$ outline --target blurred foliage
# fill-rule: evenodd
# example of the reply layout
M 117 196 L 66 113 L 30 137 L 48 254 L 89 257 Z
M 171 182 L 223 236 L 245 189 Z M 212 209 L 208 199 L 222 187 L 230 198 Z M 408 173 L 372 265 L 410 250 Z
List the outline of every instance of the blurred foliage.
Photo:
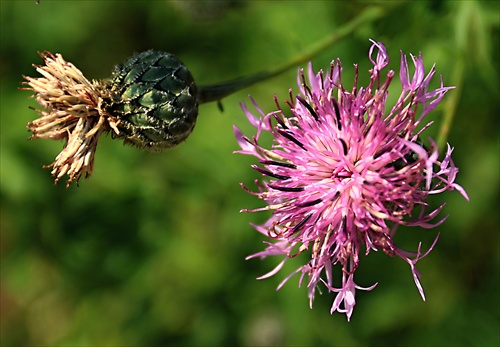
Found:
M 1 154 L 0 158 L 1 244 L 1 346 L 254 346 L 275 345 L 316 346 L 452 346 L 499 346 L 499 127 L 499 1 L 410 1 L 406 2 L 326 1 L 47 1 L 0 1 L 1 10 Z M 428 301 L 422 303 L 406 263 L 374 253 L 362 259 L 356 282 L 364 287 L 379 282 L 373 292 L 359 292 L 351 323 L 341 314 L 329 315 L 333 294 L 319 295 L 310 310 L 305 288 L 297 288 L 295 278 L 277 293 L 275 287 L 298 263 L 289 262 L 289 267 L 270 279 L 256 282 L 255 278 L 271 269 L 278 259 L 244 261 L 245 256 L 263 249 L 262 238 L 248 225 L 265 221 L 266 214 L 239 214 L 240 209 L 260 206 L 261 202 L 241 189 L 238 182 L 252 183 L 257 174 L 250 168 L 253 158 L 231 154 L 237 147 L 231 124 L 236 124 L 249 134 L 253 133 L 238 104 L 252 95 L 264 111 L 274 110 L 273 94 L 284 100 L 291 86 L 296 91 L 296 69 L 223 99 L 224 112 L 214 104 L 201 105 L 197 127 L 185 144 L 163 153 L 145 153 L 105 137 L 100 140 L 93 177 L 67 189 L 60 183 L 54 187 L 49 170 L 40 167 L 51 162 L 63 144 L 50 141 L 27 141 L 26 123 L 36 117 L 29 92 L 18 90 L 23 75 L 37 76 L 31 64 L 42 64 L 37 51 L 59 52 L 91 78 L 108 78 L 113 67 L 135 52 L 153 48 L 174 53 L 189 67 L 198 84 L 212 84 L 280 64 L 340 28 L 367 6 L 381 6 L 386 11 L 383 19 L 359 27 L 354 33 L 312 59 L 316 69 L 328 67 L 331 60 L 340 56 L 344 67 L 344 83 L 352 79 L 354 63 L 359 63 L 362 84 L 367 80 L 369 38 L 384 42 L 392 58 L 391 68 L 399 70 L 399 50 L 416 54 L 422 50 L 428 70 L 434 61 L 446 84 L 458 87 L 446 95 L 444 103 L 431 117 L 436 122 L 427 134 L 436 136 L 447 109 L 455 110 L 448 139 L 455 148 L 454 159 L 460 170 L 458 181 L 470 193 L 469 204 L 455 191 L 430 199 L 435 206 L 447 200 L 444 213 L 451 216 L 440 228 L 431 230 L 402 230 L 399 237 L 408 249 L 416 249 L 418 239 L 429 245 L 438 231 L 442 234 L 436 248 L 419 266 Z

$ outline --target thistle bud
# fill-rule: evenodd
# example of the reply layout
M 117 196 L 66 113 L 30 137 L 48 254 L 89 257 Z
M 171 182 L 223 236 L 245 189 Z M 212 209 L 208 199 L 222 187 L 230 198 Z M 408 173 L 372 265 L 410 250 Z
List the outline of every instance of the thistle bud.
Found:
M 39 118 L 26 124 L 32 134 L 31 139 L 46 138 L 65 141 L 64 147 L 52 164 L 44 167 L 51 168 L 55 182 L 68 175 L 67 185 L 74 181 L 78 181 L 81 176 L 89 177 L 93 171 L 94 156 L 98 140 L 103 133 L 111 132 L 113 138 L 123 139 L 126 144 L 130 144 L 142 149 L 158 151 L 173 147 L 185 140 L 192 133 L 198 114 L 198 104 L 217 101 L 234 92 L 247 86 L 275 75 L 276 72 L 258 74 L 223 83 L 197 88 L 191 73 L 173 54 L 149 50 L 130 57 L 121 65 L 116 66 L 110 78 L 105 80 L 88 80 L 76 66 L 64 60 L 61 55 L 48 52 L 41 53 L 45 65 L 35 67 L 42 77 L 35 78 L 24 75 L 26 87 L 21 89 L 34 91 L 33 96 L 42 108 L 38 110 Z
M 182 62 L 171 54 L 149 50 L 130 57 L 124 64 L 116 67 L 110 82 L 111 94 L 113 98 L 108 111 L 117 118 L 118 137 L 123 138 L 126 143 L 131 144 L 143 149 L 156 150 L 163 150 L 174 146 L 185 140 L 193 130 L 198 113 L 198 92 L 192 75 Z

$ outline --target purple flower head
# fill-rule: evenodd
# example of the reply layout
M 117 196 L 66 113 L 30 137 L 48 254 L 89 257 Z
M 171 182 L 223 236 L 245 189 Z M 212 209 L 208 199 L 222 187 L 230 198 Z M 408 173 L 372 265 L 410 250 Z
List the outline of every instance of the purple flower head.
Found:
M 424 301 L 425 297 L 419 280 L 420 274 L 414 265 L 432 250 L 438 237 L 427 251 L 407 252 L 397 247 L 394 242 L 394 236 L 399 225 L 432 228 L 442 223 L 446 218 L 433 222 L 443 205 L 432 211 L 426 211 L 428 195 L 456 189 L 468 200 L 467 193 L 454 181 L 458 171 L 451 158 L 452 149 L 449 145 L 442 161 L 438 161 L 438 147 L 431 138 L 425 146 L 419 136 L 430 124 L 425 124 L 424 117 L 437 106 L 450 87 L 444 87 L 442 81 L 440 87 L 429 91 L 429 83 L 435 72 L 434 66 L 425 77 L 422 55 L 411 57 L 416 70 L 411 79 L 406 57 L 402 54 L 400 78 L 403 91 L 393 107 L 387 105 L 388 88 L 395 75 L 394 71 L 388 71 L 384 78 L 381 71 L 389 64 L 389 58 L 383 43 L 373 41 L 368 56 L 374 67 L 370 70 L 370 83 L 365 87 L 357 87 L 357 65 L 354 87 L 350 92 L 342 85 L 340 60 L 333 61 L 329 72 L 314 74 L 311 63 L 308 67 L 308 82 L 302 69 L 298 74 L 300 94 L 294 97 L 290 90 L 290 100 L 284 101 L 291 109 L 291 116 L 286 116 L 276 99 L 277 111 L 266 114 L 256 106 L 261 117 L 256 117 L 243 105 L 243 109 L 251 124 L 257 128 L 257 134 L 249 139 L 235 126 L 236 137 L 241 149 L 237 153 L 249 154 L 258 158 L 260 164 L 252 167 L 264 176 L 263 181 L 257 181 L 258 191 L 245 190 L 265 201 L 268 205 L 248 212 L 272 210 L 272 215 L 266 223 L 254 228 L 270 239 L 265 250 L 248 257 L 283 256 L 283 261 L 262 279 L 274 275 L 283 267 L 285 261 L 303 253 L 310 255 L 310 259 L 284 280 L 280 287 L 294 274 L 300 273 L 299 285 L 307 277 L 308 294 L 311 307 L 317 288 L 323 286 L 329 291 L 338 293 L 330 310 L 345 313 L 350 320 L 355 302 L 355 289 L 372 290 L 376 284 L 364 289 L 354 282 L 354 274 L 360 263 L 360 255 L 381 250 L 391 257 L 398 256 L 409 264 L 417 287 Z M 259 137 L 265 133 L 270 133 L 274 141 L 269 150 L 259 145 Z M 341 287 L 337 288 L 333 285 L 334 265 L 341 268 Z

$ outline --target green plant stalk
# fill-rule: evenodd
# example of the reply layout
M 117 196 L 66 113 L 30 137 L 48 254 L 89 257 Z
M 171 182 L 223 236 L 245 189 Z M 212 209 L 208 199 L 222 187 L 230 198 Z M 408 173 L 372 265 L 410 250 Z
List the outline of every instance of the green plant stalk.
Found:
M 462 91 L 465 71 L 465 66 L 464 59 L 462 58 L 456 60 L 456 64 L 453 71 L 452 78 L 453 83 L 454 81 L 455 88 L 452 93 L 447 96 L 446 103 L 444 104 L 443 119 L 437 138 L 437 142 L 439 150 L 441 151 L 445 149 L 447 141 L 451 128 L 457 110 L 461 95 Z
M 214 85 L 204 86 L 199 86 L 198 100 L 200 104 L 208 102 L 218 101 L 227 96 L 235 92 L 254 84 L 274 77 L 309 60 L 331 46 L 355 31 L 361 25 L 372 22 L 383 17 L 385 12 L 381 7 L 373 6 L 366 9 L 356 17 L 333 33 L 328 37 L 314 45 L 306 52 L 285 63 L 270 70 L 262 71 L 247 77 L 238 78 L 230 81 Z

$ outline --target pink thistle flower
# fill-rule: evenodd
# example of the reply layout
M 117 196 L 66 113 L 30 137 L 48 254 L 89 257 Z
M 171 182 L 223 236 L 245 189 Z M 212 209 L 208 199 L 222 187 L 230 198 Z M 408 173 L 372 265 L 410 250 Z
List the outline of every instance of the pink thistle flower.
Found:
M 291 109 L 291 116 L 285 115 L 275 97 L 277 110 L 266 115 L 252 100 L 261 116 L 256 118 L 243 104 L 243 109 L 251 124 L 257 128 L 257 134 L 249 139 L 235 126 L 235 134 L 241 150 L 235 152 L 257 156 L 261 165 L 252 167 L 267 178 L 257 183 L 260 191 L 254 192 L 242 187 L 266 202 L 267 206 L 245 212 L 272 211 L 272 215 L 264 225 L 254 227 L 261 233 L 271 239 L 264 250 L 248 257 L 283 256 L 283 261 L 262 279 L 276 274 L 288 259 L 305 252 L 311 256 L 307 264 L 301 266 L 283 281 L 278 289 L 294 274 L 300 273 L 299 286 L 307 275 L 308 294 L 311 307 L 317 288 L 323 284 L 328 291 L 337 293 L 330 311 L 345 313 L 349 321 L 355 304 L 355 289 L 372 290 L 376 284 L 364 289 L 354 282 L 354 274 L 359 265 L 361 254 L 381 250 L 390 256 L 398 256 L 409 264 L 417 287 L 423 300 L 425 296 L 419 280 L 420 274 L 415 265 L 433 249 L 438 237 L 427 251 L 422 253 L 420 244 L 416 253 L 404 251 L 394 244 L 394 236 L 399 225 L 431 228 L 441 224 L 447 217 L 432 223 L 445 204 L 432 211 L 426 211 L 428 195 L 456 189 L 468 200 L 465 190 L 454 182 L 458 171 L 451 158 L 452 149 L 449 145 L 443 160 L 439 162 L 437 144 L 431 139 L 426 147 L 420 139 L 421 133 L 432 124 L 424 122 L 425 116 L 437 106 L 450 87 L 443 87 L 443 81 L 436 90 L 429 90 L 429 84 L 435 72 L 435 66 L 426 76 L 422 55 L 411 57 L 416 70 L 411 78 L 406 57 L 402 53 L 400 79 L 403 91 L 394 106 L 387 105 L 388 88 L 396 73 L 390 69 L 383 80 L 382 71 L 390 61 L 383 43 L 372 41 L 368 57 L 373 65 L 368 86 L 357 88 L 357 65 L 354 86 L 350 92 L 342 85 L 340 60 L 332 61 L 330 72 L 314 74 L 311 63 L 308 67 L 308 84 L 303 70 L 299 70 L 298 79 L 300 94 L 294 97 L 290 89 L 290 99 L 285 102 Z M 333 265 L 342 267 L 342 286 L 335 289 L 333 282 Z M 266 132 L 273 136 L 273 146 L 268 150 L 259 144 L 260 135 Z M 420 213 L 413 213 L 417 205 Z

